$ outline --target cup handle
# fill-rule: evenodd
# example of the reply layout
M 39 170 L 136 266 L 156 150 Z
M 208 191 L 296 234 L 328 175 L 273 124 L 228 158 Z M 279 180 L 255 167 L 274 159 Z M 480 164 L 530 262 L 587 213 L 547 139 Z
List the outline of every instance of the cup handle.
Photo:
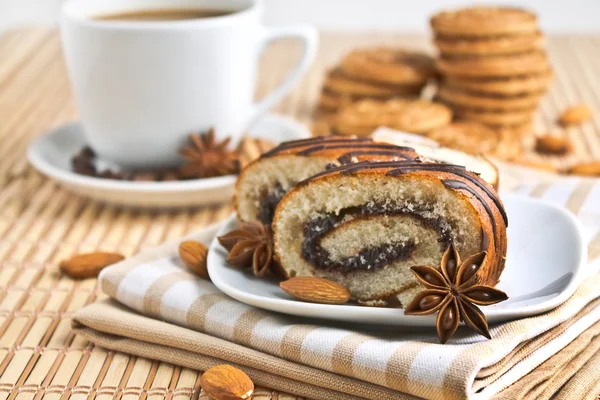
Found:
M 303 75 L 314 61 L 318 44 L 318 32 L 314 27 L 308 26 L 291 26 L 289 27 L 284 27 L 264 28 L 264 35 L 262 39 L 261 49 L 264 49 L 271 42 L 279 39 L 288 38 L 295 38 L 301 40 L 303 44 L 303 53 L 301 58 L 288 75 L 279 86 L 253 106 L 248 122 L 246 126 L 248 128 L 252 126 L 262 114 L 263 114 L 288 93 Z

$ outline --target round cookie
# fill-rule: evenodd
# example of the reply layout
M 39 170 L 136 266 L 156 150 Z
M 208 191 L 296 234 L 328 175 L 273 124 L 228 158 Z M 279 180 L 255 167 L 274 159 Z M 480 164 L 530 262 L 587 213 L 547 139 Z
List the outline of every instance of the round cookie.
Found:
M 445 75 L 468 77 L 508 77 L 518 75 L 537 74 L 541 74 L 549 70 L 549 66 L 547 56 L 542 51 L 534 51 L 534 52 L 512 55 L 505 55 L 485 57 L 453 58 L 441 58 L 437 60 L 438 69 Z
M 490 153 L 494 152 L 499 143 L 501 138 L 499 132 L 488 127 L 480 123 L 472 121 L 462 121 L 460 122 L 454 122 L 444 127 L 439 128 L 432 131 L 427 134 L 428 137 L 438 142 L 443 146 L 453 148 L 471 154 Z
M 499 95 L 516 95 L 528 93 L 538 93 L 546 91 L 552 79 L 553 75 L 552 71 L 548 70 L 540 74 L 516 76 L 512 77 L 493 79 L 473 79 L 454 76 L 448 76 L 444 79 L 450 86 L 459 87 L 465 90 L 484 94 Z
M 458 119 L 476 121 L 488 125 L 498 127 L 509 127 L 531 123 L 533 118 L 534 110 L 518 110 L 501 112 L 476 109 L 457 108 L 453 108 L 454 114 Z
M 363 136 L 368 135 L 376 128 L 384 126 L 413 133 L 425 133 L 445 125 L 451 121 L 452 113 L 450 109 L 444 105 L 423 100 L 407 100 L 393 99 L 388 101 L 362 100 L 345 107 L 339 111 L 333 123 L 333 129 L 335 133 L 343 135 L 356 135 Z
M 442 54 L 448 56 L 469 56 L 473 55 L 477 56 L 490 55 L 513 54 L 522 53 L 542 49 L 543 37 L 538 31 L 536 33 L 519 36 L 502 36 L 475 38 L 456 38 L 441 36 L 436 37 L 434 40 L 435 45 Z
M 522 9 L 506 7 L 473 7 L 450 11 L 446 11 L 435 14 L 431 19 L 430 23 L 434 31 L 438 34 L 448 36 L 472 36 L 476 37 L 483 36 L 514 35 L 521 35 L 535 33 L 538 29 L 536 16 L 528 11 Z
M 524 94 L 517 96 L 489 96 L 469 92 L 447 85 L 441 85 L 438 92 L 439 99 L 446 103 L 450 103 L 453 107 L 474 108 L 485 110 L 497 110 L 501 111 L 510 110 L 528 110 L 537 108 L 541 97 L 543 93 Z
M 362 49 L 353 51 L 346 56 L 342 62 L 341 68 L 346 75 L 353 78 L 395 85 L 422 85 L 426 83 L 428 79 L 436 75 L 436 71 L 433 58 L 423 53 L 419 52 L 387 48 L 374 48 L 370 49 Z
M 335 112 L 340 108 L 353 102 L 353 100 L 350 96 L 333 94 L 327 91 L 323 91 L 320 95 L 318 102 L 318 109 L 322 111 L 329 112 Z
M 326 78 L 324 84 L 324 88 L 331 92 L 344 95 L 368 97 L 382 97 L 387 98 L 399 95 L 418 96 L 423 88 L 423 84 L 409 85 L 385 85 L 373 83 L 367 81 L 354 79 L 347 77 L 341 70 L 337 69 L 330 72 Z

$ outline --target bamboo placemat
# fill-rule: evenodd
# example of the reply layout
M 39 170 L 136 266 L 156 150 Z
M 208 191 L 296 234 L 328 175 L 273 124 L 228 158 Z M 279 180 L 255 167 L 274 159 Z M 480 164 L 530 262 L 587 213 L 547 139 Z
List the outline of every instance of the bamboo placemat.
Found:
M 7 32 L 0 37 L 0 398 L 53 399 L 114 398 L 202 398 L 199 382 L 200 372 L 160 362 L 105 350 L 88 343 L 70 332 L 70 318 L 73 312 L 105 296 L 97 292 L 95 279 L 74 281 L 60 274 L 57 267 L 59 261 L 73 254 L 100 249 L 129 255 L 181 236 L 227 216 L 231 211 L 230 204 L 192 210 L 161 212 L 135 211 L 102 204 L 73 195 L 35 172 L 26 164 L 25 151 L 31 140 L 42 132 L 76 117 L 56 31 L 47 29 L 27 29 Z M 571 157 L 579 160 L 600 159 L 600 75 L 600 37 L 556 37 L 548 40 L 548 49 L 557 76 L 550 93 L 544 100 L 536 120 L 536 131 L 568 134 L 575 146 L 575 153 Z M 309 124 L 314 102 L 318 95 L 324 70 L 336 63 L 342 53 L 359 45 L 383 44 L 432 49 L 427 38 L 380 34 L 323 34 L 317 62 L 294 93 L 281 102 L 276 111 L 293 116 Z M 271 47 L 264 57 L 258 88 L 259 96 L 270 91 L 286 74 L 300 50 L 294 43 L 282 42 Z M 554 124 L 557 115 L 564 107 L 583 101 L 594 109 L 593 123 L 564 130 Z M 259 388 L 254 399 L 296 399 L 292 396 Z

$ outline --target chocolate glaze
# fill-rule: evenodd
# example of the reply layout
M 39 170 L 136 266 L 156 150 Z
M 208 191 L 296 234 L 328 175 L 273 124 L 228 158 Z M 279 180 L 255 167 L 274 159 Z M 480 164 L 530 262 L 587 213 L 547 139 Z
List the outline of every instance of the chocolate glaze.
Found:
M 449 164 L 424 162 L 417 158 L 413 160 L 384 161 L 380 162 L 364 161 L 346 165 L 342 165 L 338 167 L 323 171 L 299 183 L 299 184 L 303 184 L 320 177 L 338 172 L 341 174 L 348 175 L 365 170 L 374 169 L 396 168 L 386 173 L 390 176 L 396 176 L 406 172 L 425 170 L 430 170 L 448 172 L 453 172 L 456 170 L 466 170 L 463 166 Z M 403 168 L 403 172 L 399 172 L 398 166 Z
M 505 210 L 497 194 L 493 191 L 486 185 L 482 179 L 476 179 L 465 171 L 460 172 L 454 172 L 455 174 L 460 176 L 470 181 L 476 185 L 485 192 L 488 197 L 493 201 L 496 207 L 500 213 L 504 222 L 505 226 L 508 227 L 508 218 Z M 483 199 L 480 197 L 478 198 L 484 203 Z
M 273 156 L 281 152 L 303 147 L 321 145 L 325 143 L 346 143 L 350 144 L 353 143 L 358 146 L 365 142 L 372 142 L 372 139 L 368 138 L 349 138 L 330 136 L 321 136 L 319 137 L 307 138 L 284 142 L 262 155 L 261 157 L 268 157 Z
M 483 225 L 481 230 L 482 236 L 482 243 L 481 247 L 482 251 L 487 251 L 487 250 L 489 243 L 489 237 L 487 233 L 483 228 Z M 494 235 L 495 233 L 495 228 L 494 230 Z
M 295 153 L 302 156 L 313 154 L 313 153 L 324 150 L 338 149 L 349 148 L 356 149 L 357 147 L 361 149 L 373 149 L 390 150 L 394 151 L 399 155 L 404 153 L 402 152 L 414 151 L 414 149 L 407 147 L 402 147 L 390 144 L 380 143 L 374 143 L 358 144 L 354 142 L 348 143 L 329 143 L 313 146 Z
M 447 179 L 442 181 L 445 186 L 452 189 L 459 190 L 463 190 L 467 191 L 475 196 L 480 202 L 492 220 L 492 226 L 494 238 L 496 238 L 496 227 L 495 222 L 492 211 L 488 205 L 480 194 L 465 183 L 463 181 Z M 482 228 L 482 249 L 485 250 L 487 249 L 489 242 L 489 238 L 486 232 Z
M 305 184 L 315 179 L 326 175 L 333 174 L 337 172 L 344 174 L 350 174 L 362 170 L 369 169 L 384 168 L 392 166 L 397 166 L 396 162 L 397 163 L 405 161 L 392 161 L 380 162 L 363 161 L 351 164 L 343 165 L 323 171 L 312 176 L 298 183 L 298 185 Z M 413 162 L 420 163 L 416 158 Z

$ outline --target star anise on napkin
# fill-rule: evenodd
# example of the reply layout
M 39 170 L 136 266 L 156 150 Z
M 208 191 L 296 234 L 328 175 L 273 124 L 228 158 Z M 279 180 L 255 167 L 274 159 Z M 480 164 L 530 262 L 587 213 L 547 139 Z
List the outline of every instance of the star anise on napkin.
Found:
M 239 155 L 237 151 L 228 150 L 230 137 L 218 142 L 215 137 L 214 129 L 210 129 L 206 134 L 194 134 L 190 135 L 188 144 L 181 149 L 180 155 L 186 162 L 180 169 L 179 173 L 184 178 L 188 179 L 213 177 L 239 173 L 240 169 Z
M 439 339 L 443 345 L 455 332 L 461 320 L 467 325 L 486 338 L 491 339 L 486 318 L 477 305 L 485 306 L 495 304 L 505 300 L 509 297 L 503 292 L 493 287 L 480 284 L 480 280 L 477 273 L 486 260 L 487 252 L 482 252 L 472 255 L 461 262 L 459 254 L 454 246 L 450 245 L 442 257 L 440 269 L 429 266 L 415 266 L 411 268 L 417 279 L 426 289 L 418 293 L 405 310 L 405 315 L 426 315 L 438 312 L 436 326 Z
M 241 224 L 239 228 L 232 231 L 223 236 L 218 237 L 219 243 L 230 252 L 226 259 L 229 264 L 242 268 L 252 267 L 254 275 L 262 278 L 274 263 L 273 257 L 274 253 L 273 238 L 271 227 L 257 222 L 247 222 Z

